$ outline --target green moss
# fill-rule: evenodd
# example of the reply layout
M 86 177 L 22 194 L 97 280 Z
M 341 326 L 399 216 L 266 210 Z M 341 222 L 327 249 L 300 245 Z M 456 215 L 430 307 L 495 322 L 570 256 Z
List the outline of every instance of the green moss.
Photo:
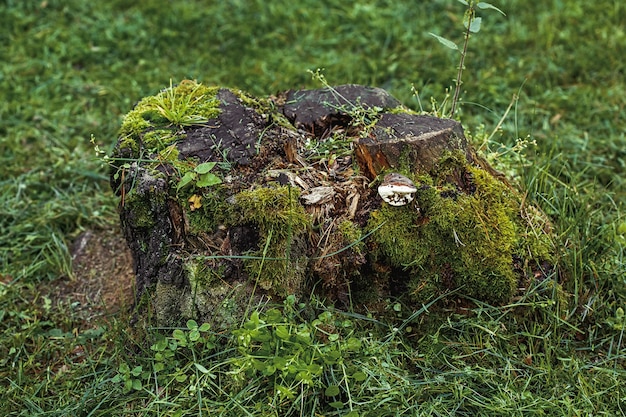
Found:
M 158 153 L 158 159 L 161 161 L 168 161 L 172 163 L 179 163 L 179 151 L 175 144 L 172 144 L 162 149 Z M 186 165 L 190 165 L 187 162 Z
M 509 299 L 515 291 L 517 282 L 513 269 L 513 250 L 517 243 L 518 237 L 515 219 L 517 215 L 516 206 L 516 199 L 505 185 L 483 170 L 476 168 L 468 168 L 477 190 L 472 194 L 459 197 L 459 208 L 457 221 L 459 230 L 453 229 L 458 234 L 458 247 L 461 257 L 461 264 L 455 270 L 458 285 L 465 285 L 464 292 L 472 296 L 497 302 Z
M 264 288 L 282 295 L 298 292 L 303 282 L 307 260 L 304 251 L 304 238 L 311 225 L 311 220 L 299 202 L 299 194 L 298 190 L 285 186 L 279 187 L 265 187 L 244 191 L 236 195 L 234 211 L 237 224 L 247 224 L 252 223 L 258 226 L 260 238 L 259 250 L 254 254 L 255 258 L 246 260 L 246 267 L 251 277 L 261 278 L 260 285 Z
M 125 117 L 119 132 L 120 146 L 138 152 L 138 147 L 137 141 L 141 140 L 143 145 L 150 153 L 159 151 L 177 139 L 177 133 L 181 127 L 206 123 L 220 114 L 219 101 L 216 97 L 219 88 L 205 86 L 192 80 L 184 80 L 179 85 L 168 88 L 155 95 L 142 99 Z
M 145 228 L 152 228 L 156 223 L 154 212 L 155 208 L 164 203 L 164 196 L 157 194 L 146 196 L 138 194 L 134 188 L 133 190 L 126 195 L 124 201 L 125 206 L 129 207 L 128 212 L 132 217 L 132 221 L 136 227 Z
M 197 258 L 188 257 L 185 263 L 185 275 L 189 282 L 189 286 L 181 286 L 176 284 L 157 282 L 152 293 L 154 311 L 156 320 L 159 326 L 180 326 L 188 319 L 200 319 L 204 322 L 210 323 L 213 328 L 227 330 L 240 323 L 243 319 L 243 310 L 241 309 L 252 297 L 249 286 L 223 282 L 220 278 L 221 271 L 211 269 L 206 263 L 206 258 L 201 256 Z
M 215 277 L 219 276 L 219 272 L 214 270 L 207 265 L 205 259 L 190 256 L 185 262 L 184 267 L 186 274 L 186 276 L 189 281 L 190 286 L 194 292 L 200 287 L 204 287 L 213 282 Z
M 201 192 L 196 188 L 190 187 L 180 192 L 178 198 L 180 202 L 181 206 L 185 208 L 189 226 L 188 232 L 193 234 L 206 233 L 213 233 L 220 224 L 232 223 L 229 216 L 233 214 L 230 209 L 230 204 L 224 202 L 220 194 L 223 190 L 222 186 L 218 185 L 205 189 Z M 193 195 L 199 195 L 202 206 L 193 210 L 190 209 L 191 204 L 188 199 Z
M 237 96 L 244 106 L 252 108 L 259 111 L 261 113 L 268 113 L 272 111 L 272 105 L 269 99 L 261 97 L 256 97 L 249 94 L 241 90 L 231 90 Z
M 299 202 L 299 190 L 288 186 L 281 186 L 277 187 L 262 187 L 251 190 L 246 190 L 239 193 L 235 196 L 236 208 L 242 219 L 256 223 L 260 226 L 262 231 L 274 230 L 277 236 L 283 237 L 287 235 L 289 230 L 299 230 L 310 226 L 310 219 Z
M 380 210 L 373 212 L 368 226 L 369 230 L 380 227 L 373 236 L 376 250 L 394 266 L 407 270 L 410 276 L 409 291 L 416 300 L 422 302 L 437 294 L 453 288 L 462 287 L 462 293 L 490 302 L 497 303 L 510 299 L 516 288 L 517 280 L 513 267 L 513 255 L 520 239 L 517 224 L 519 205 L 516 198 L 505 185 L 483 170 L 469 166 L 463 161 L 447 158 L 441 165 L 437 176 L 429 178 L 420 177 L 416 182 L 439 185 L 420 187 L 416 195 L 416 203 L 420 209 L 413 205 L 398 207 L 384 205 Z M 473 192 L 462 193 L 446 182 L 446 178 L 461 173 L 471 179 L 474 188 Z
M 392 114 L 403 114 L 420 115 L 421 113 L 411 109 L 403 105 L 401 105 L 387 110 L 386 112 Z
M 277 110 L 273 102 L 267 98 L 257 97 L 251 95 L 241 90 L 231 90 L 241 101 L 244 106 L 254 109 L 260 114 L 268 115 L 275 124 L 290 130 L 294 130 L 294 126 L 289 121 L 282 112 Z
M 149 205 L 143 203 L 135 204 L 132 199 L 132 193 L 131 197 L 126 199 L 125 203 L 132 207 L 132 214 L 134 223 L 137 227 L 144 228 L 148 228 L 153 227 L 155 223 L 152 212 Z
M 168 129 L 154 129 L 156 130 L 147 131 L 143 136 L 142 140 L 145 145 L 148 146 L 151 151 L 155 151 L 159 152 L 167 148 L 171 144 L 177 140 L 182 136 L 176 135 L 174 130 Z
M 161 326 L 180 326 L 187 318 L 191 318 L 195 316 L 193 307 L 192 298 L 189 293 L 189 289 L 185 287 L 180 287 L 173 284 L 168 284 L 161 282 L 157 282 L 154 292 L 154 300 L 153 305 L 155 309 L 154 313 L 157 323 Z
M 420 236 L 424 230 L 418 225 L 419 215 L 410 205 L 399 207 L 393 207 L 385 204 L 380 210 L 372 212 L 368 225 L 368 229 L 371 230 L 378 228 L 372 238 L 377 243 L 377 248 L 385 258 L 389 259 L 392 266 L 400 267 L 404 267 L 416 264 L 422 264 L 424 256 L 428 254 L 428 251 L 424 245 L 420 245 Z M 422 257 L 419 252 L 422 252 Z
M 245 309 L 241 307 L 248 304 L 254 298 L 251 293 L 250 286 L 238 284 L 226 283 L 224 281 L 214 282 L 211 286 L 205 286 L 194 292 L 193 298 L 193 302 L 196 313 L 196 317 L 201 317 L 204 322 L 210 323 L 212 328 L 217 330 L 221 329 L 227 331 L 240 324 L 244 318 Z
M 362 242 L 362 231 L 353 221 L 345 220 L 340 223 L 338 227 L 338 231 L 343 237 L 343 241 L 344 245 L 354 245 L 350 248 L 357 253 L 362 254 L 365 248 L 364 240 Z

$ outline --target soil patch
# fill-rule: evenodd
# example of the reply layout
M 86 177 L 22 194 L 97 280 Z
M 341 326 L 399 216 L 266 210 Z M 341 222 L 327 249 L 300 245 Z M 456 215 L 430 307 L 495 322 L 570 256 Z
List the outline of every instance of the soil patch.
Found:
M 74 240 L 71 249 L 73 277 L 66 277 L 58 280 L 51 286 L 49 296 L 58 303 L 72 306 L 74 311 L 78 312 L 87 327 L 92 320 L 107 314 L 113 314 L 130 307 L 134 300 L 134 283 L 135 279 L 131 254 L 123 237 L 118 229 L 108 230 L 88 230 L 82 233 Z

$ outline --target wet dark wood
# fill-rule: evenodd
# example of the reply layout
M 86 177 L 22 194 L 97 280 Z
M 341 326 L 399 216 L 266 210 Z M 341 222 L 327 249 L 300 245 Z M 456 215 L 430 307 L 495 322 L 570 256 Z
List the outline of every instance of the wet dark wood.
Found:
M 461 151 L 469 161 L 474 161 L 460 122 L 448 119 L 443 119 L 422 115 L 385 113 L 380 118 L 370 135 L 358 140 L 356 146 L 356 156 L 363 172 L 372 179 L 387 169 L 398 169 L 403 165 L 408 165 L 409 170 L 415 173 L 427 173 L 431 171 L 436 163 L 446 152 Z

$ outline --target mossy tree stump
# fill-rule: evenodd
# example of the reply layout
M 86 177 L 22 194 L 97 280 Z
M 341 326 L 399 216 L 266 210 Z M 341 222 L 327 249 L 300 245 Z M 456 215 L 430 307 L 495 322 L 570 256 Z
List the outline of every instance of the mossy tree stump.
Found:
M 137 299 L 146 302 L 159 325 L 174 325 L 191 318 L 223 327 L 238 323 L 247 305 L 269 299 L 278 301 L 291 294 L 305 298 L 313 291 L 339 306 L 351 305 L 357 309 L 381 310 L 390 299 L 397 298 L 411 309 L 451 292 L 492 303 L 505 303 L 518 294 L 552 259 L 547 220 L 523 204 L 513 188 L 473 152 L 458 121 L 414 114 L 382 89 L 351 85 L 290 92 L 271 98 L 256 98 L 236 90 L 208 87 L 189 80 L 139 102 L 124 120 L 113 157 L 118 162 L 111 173 L 111 184 L 120 197 L 120 216 L 123 230 L 134 257 L 137 280 Z M 413 182 L 415 192 L 410 203 L 395 207 L 384 202 L 376 191 L 384 176 L 392 171 Z

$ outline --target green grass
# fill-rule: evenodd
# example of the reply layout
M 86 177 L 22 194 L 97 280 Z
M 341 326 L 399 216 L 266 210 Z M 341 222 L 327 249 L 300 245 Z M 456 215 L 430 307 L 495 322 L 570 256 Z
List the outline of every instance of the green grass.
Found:
M 516 94 L 518 98 L 499 130 L 485 145 L 501 168 L 514 172 L 529 196 L 551 217 L 562 257 L 558 278 L 564 281 L 564 294 L 544 280 L 510 307 L 477 306 L 472 311 L 437 323 L 425 311 L 406 321 L 412 312 L 399 311 L 398 322 L 386 324 L 334 311 L 325 326 L 338 338 L 332 343 L 311 323 L 325 309 L 319 304 L 314 312 L 278 306 L 288 328 L 313 330 L 307 345 L 293 355 L 321 352 L 322 369 L 309 384 L 241 365 L 250 354 L 227 335 L 213 336 L 228 349 L 222 350 L 195 342 L 182 347 L 172 330 L 140 332 L 127 327 L 128 315 L 121 313 L 88 322 L 72 304 L 50 298 L 49 290 L 73 275 L 68 245 L 82 230 L 117 228 L 116 200 L 108 187 L 108 172 L 95 157 L 91 136 L 105 149 L 113 147 L 122 117 L 141 98 L 186 78 L 239 88 L 263 96 L 287 89 L 320 86 L 307 71 L 321 68 L 331 84 L 358 83 L 384 87 L 409 106 L 431 110 L 431 96 L 441 105 L 452 90 L 458 57 L 427 34 L 433 32 L 461 43 L 463 6 L 455 1 L 324 1 L 281 2 L 253 1 L 206 2 L 194 1 L 4 1 L 0 8 L 0 414 L 21 416 L 190 415 L 350 415 L 460 415 L 566 415 L 626 415 L 626 349 L 624 340 L 626 297 L 626 220 L 624 216 L 626 152 L 625 32 L 626 7 L 621 0 L 528 2 L 515 0 L 495 4 L 508 14 L 483 13 L 483 30 L 470 40 L 459 117 L 479 144 L 496 126 Z M 342 364 L 323 362 L 331 347 L 350 349 Z M 166 335 L 169 368 L 156 372 L 160 342 Z M 538 142 L 522 152 L 510 151 L 520 137 Z M 292 384 L 292 397 L 276 395 L 277 384 Z M 339 396 L 323 395 L 329 386 L 339 387 Z M 350 337 L 361 340 L 360 346 L 350 345 Z M 418 90 L 420 101 L 412 95 L 411 84 Z M 192 329 L 182 329 L 183 337 L 191 337 Z

